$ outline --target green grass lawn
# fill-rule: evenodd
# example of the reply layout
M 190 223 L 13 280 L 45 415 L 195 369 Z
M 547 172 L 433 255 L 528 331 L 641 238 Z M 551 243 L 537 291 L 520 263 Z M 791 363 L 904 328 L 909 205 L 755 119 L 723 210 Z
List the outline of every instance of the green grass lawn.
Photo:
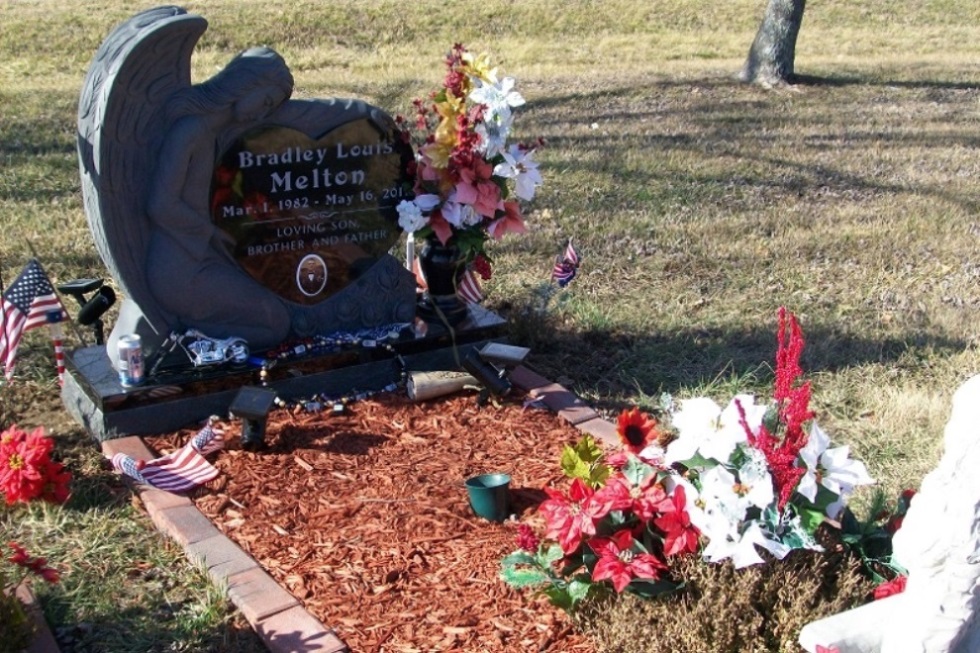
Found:
M 836 442 L 849 444 L 889 493 L 916 484 L 938 459 L 951 393 L 980 367 L 980 260 L 980 172 L 977 121 L 980 116 L 980 7 L 944 0 L 810 3 L 797 46 L 796 70 L 808 83 L 769 91 L 734 81 L 761 17 L 763 0 L 576 1 L 563 3 L 464 0 L 452 3 L 299 0 L 288 7 L 250 0 L 187 3 L 211 22 L 194 59 L 195 82 L 203 80 L 243 47 L 267 43 L 282 52 L 293 71 L 299 97 L 357 96 L 395 113 L 410 113 L 411 101 L 440 83 L 442 55 L 454 41 L 492 53 L 529 101 L 518 117 L 519 137 L 547 139 L 539 157 L 545 182 L 528 215 L 529 234 L 496 244 L 488 305 L 512 317 L 514 339 L 533 347 L 532 364 L 608 412 L 633 403 L 652 408 L 663 391 L 679 397 L 706 392 L 726 401 L 736 388 L 765 393 L 771 382 L 777 308 L 783 304 L 798 314 L 808 341 L 804 358 L 820 423 Z M 42 593 L 50 621 L 75 638 L 78 651 L 261 650 L 207 579 L 158 536 L 111 475 L 100 467 L 96 448 L 61 412 L 48 337 L 38 330 L 24 337 L 16 381 L 0 389 L 1 422 L 49 426 L 77 479 L 76 494 L 65 509 L 0 509 L 3 534 L 39 550 L 64 569 L 63 583 Z M 113 25 L 153 2 L 8 0 L 0 3 L 0 274 L 9 284 L 35 250 L 54 281 L 108 276 L 91 240 L 82 207 L 75 144 L 75 110 L 90 57 Z M 569 236 L 584 258 L 580 276 L 540 314 L 542 286 Z

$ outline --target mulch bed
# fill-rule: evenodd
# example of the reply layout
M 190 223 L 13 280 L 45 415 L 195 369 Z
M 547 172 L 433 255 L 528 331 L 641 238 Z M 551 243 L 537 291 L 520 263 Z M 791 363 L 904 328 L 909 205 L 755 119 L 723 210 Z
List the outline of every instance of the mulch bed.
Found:
M 266 438 L 270 450 L 256 454 L 240 449 L 238 422 L 226 424 L 227 448 L 214 461 L 222 474 L 192 498 L 217 527 L 250 554 L 313 615 L 337 632 L 353 651 L 531 651 L 594 652 L 594 646 L 574 630 L 567 616 L 542 597 L 510 589 L 497 577 L 500 559 L 515 548 L 517 521 L 491 523 L 472 514 L 463 480 L 486 471 L 511 473 L 512 512 L 521 520 L 538 520 L 535 509 L 545 496 L 540 488 L 563 482 L 558 460 L 563 444 L 577 442 L 581 433 L 552 413 L 511 398 L 499 406 L 477 406 L 474 395 L 464 394 L 415 405 L 400 395 L 383 395 L 350 405 L 344 415 L 281 410 L 271 412 Z M 170 435 L 145 438 L 150 448 L 162 453 L 183 445 L 195 431 L 186 430 Z

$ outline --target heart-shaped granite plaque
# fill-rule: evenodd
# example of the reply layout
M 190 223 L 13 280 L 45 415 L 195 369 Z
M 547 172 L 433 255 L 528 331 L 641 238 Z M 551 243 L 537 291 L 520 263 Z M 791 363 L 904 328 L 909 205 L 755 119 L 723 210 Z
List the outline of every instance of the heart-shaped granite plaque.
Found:
M 313 306 L 337 294 L 365 274 L 392 248 L 400 235 L 396 205 L 412 195 L 408 169 L 412 161 L 412 148 L 390 131 L 382 131 L 367 117 L 347 122 L 315 139 L 289 126 L 266 126 L 250 131 L 234 142 L 221 156 L 212 180 L 210 206 L 213 223 L 224 233 L 233 258 L 253 278 L 288 301 L 305 306 Z

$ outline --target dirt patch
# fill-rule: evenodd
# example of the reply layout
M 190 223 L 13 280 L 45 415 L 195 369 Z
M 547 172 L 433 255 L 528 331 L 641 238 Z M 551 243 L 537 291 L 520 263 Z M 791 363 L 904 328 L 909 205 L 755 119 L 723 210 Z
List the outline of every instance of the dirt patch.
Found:
M 553 413 L 510 400 L 500 406 L 478 406 L 472 394 L 416 405 L 399 396 L 385 396 L 352 404 L 343 415 L 277 410 L 270 415 L 266 452 L 256 453 L 241 450 L 237 422 L 226 425 L 228 445 L 214 460 L 222 475 L 192 497 L 203 513 L 253 557 L 312 614 L 337 632 L 353 651 L 594 651 L 592 644 L 574 631 L 568 618 L 542 598 L 512 590 L 497 578 L 500 558 L 515 549 L 516 521 L 492 524 L 471 513 L 462 481 L 479 473 L 502 471 L 511 474 L 512 512 L 520 519 L 535 519 L 536 507 L 545 496 L 540 488 L 563 479 L 558 463 L 562 445 L 576 441 L 581 435 Z M 162 453 L 182 445 L 194 431 L 188 429 L 174 434 L 145 438 L 151 448 Z

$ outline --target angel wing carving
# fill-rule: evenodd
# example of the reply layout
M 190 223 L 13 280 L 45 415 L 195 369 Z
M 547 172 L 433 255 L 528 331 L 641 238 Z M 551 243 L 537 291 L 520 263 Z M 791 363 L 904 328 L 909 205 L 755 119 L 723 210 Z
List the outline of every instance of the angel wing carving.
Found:
M 191 85 L 190 60 L 196 43 L 207 28 L 207 20 L 175 6 L 164 6 L 141 12 L 116 27 L 96 52 L 83 85 L 78 112 L 78 148 L 85 212 L 96 246 L 105 264 L 129 299 L 140 309 L 151 330 L 164 336 L 172 319 L 152 299 L 145 276 L 145 263 L 150 227 L 144 206 L 147 190 L 164 133 L 166 102 L 174 93 Z

